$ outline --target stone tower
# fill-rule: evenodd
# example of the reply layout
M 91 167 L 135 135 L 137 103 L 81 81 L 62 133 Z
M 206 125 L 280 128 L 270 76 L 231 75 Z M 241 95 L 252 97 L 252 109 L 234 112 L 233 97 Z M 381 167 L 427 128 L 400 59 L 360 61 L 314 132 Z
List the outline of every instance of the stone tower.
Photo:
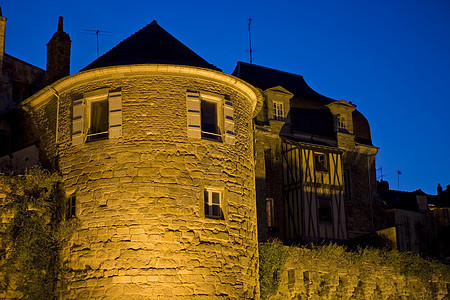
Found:
M 50 40 L 47 44 L 47 62 L 46 81 L 48 85 L 66 76 L 70 75 L 70 61 L 71 41 L 69 35 L 63 31 L 63 17 L 60 16 L 59 18 L 57 31 Z
M 171 298 L 196 299 L 259 299 L 257 226 L 252 119 L 260 108 L 263 98 L 256 88 L 237 78 L 219 71 L 174 38 L 157 24 L 153 22 L 121 43 L 82 72 L 72 75 L 52 84 L 24 102 L 21 106 L 32 116 L 35 135 L 43 137 L 40 144 L 51 161 L 57 159 L 69 200 L 69 216 L 78 220 L 79 226 L 61 255 L 66 273 L 61 277 L 61 298 L 68 299 L 98 298 L 139 299 Z M 141 64 L 130 64 L 127 58 L 135 61 L 140 57 Z

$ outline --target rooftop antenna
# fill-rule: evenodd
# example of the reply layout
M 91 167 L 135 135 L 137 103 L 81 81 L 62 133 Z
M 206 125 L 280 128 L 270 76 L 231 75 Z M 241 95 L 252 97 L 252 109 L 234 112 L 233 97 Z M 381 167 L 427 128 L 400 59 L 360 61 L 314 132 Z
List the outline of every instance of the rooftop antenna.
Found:
M 250 50 L 249 48 L 250 58 L 250 64 L 254 63 L 253 62 L 252 51 L 253 53 L 251 42 L 251 23 L 252 19 L 251 18 L 247 19 L 249 20 L 248 26 L 249 38 L 249 44 Z
M 88 29 L 84 29 L 81 33 L 86 34 L 94 34 L 96 35 L 97 49 L 97 59 L 99 56 L 99 35 L 111 36 L 110 31 L 95 30 Z

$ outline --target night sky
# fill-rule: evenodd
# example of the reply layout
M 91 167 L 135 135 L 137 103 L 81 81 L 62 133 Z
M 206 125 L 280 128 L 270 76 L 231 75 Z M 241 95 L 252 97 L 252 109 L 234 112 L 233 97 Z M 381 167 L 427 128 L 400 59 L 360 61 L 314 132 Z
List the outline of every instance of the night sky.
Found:
M 8 18 L 6 25 L 6 53 L 42 68 L 46 66 L 46 45 L 57 28 L 58 16 L 64 16 L 64 31 L 70 35 L 72 42 L 71 73 L 75 73 L 95 59 L 97 55 L 95 35 L 84 34 L 86 29 L 108 31 L 112 33 L 100 37 L 100 55 L 152 21 L 157 20 L 158 24 L 198 54 L 227 73 L 232 73 L 237 61 L 249 61 L 248 19 L 252 18 L 253 63 L 301 75 L 314 90 L 330 98 L 352 101 L 367 118 L 371 126 L 373 144 L 380 148 L 377 158 L 377 168 L 382 167 L 384 179 L 390 182 L 391 189 L 397 189 L 397 171 L 400 170 L 400 190 L 413 191 L 420 188 L 428 193 L 435 194 L 438 182 L 444 187 L 450 184 L 450 0 L 342 1 L 327 0 L 319 1 L 164 1 L 59 1 L 42 0 L 38 1 L 0 0 L 4 16 Z

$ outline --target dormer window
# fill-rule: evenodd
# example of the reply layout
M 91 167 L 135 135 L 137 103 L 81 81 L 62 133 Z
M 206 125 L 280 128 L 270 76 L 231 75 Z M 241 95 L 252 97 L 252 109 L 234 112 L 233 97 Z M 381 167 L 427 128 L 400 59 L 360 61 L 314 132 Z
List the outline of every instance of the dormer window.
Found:
M 283 103 L 281 102 L 275 102 L 274 100 L 273 105 L 273 119 L 276 120 L 281 121 L 285 121 L 284 114 L 284 110 Z
M 345 116 L 339 114 L 338 113 L 336 117 L 337 125 L 337 131 L 340 132 L 347 132 Z

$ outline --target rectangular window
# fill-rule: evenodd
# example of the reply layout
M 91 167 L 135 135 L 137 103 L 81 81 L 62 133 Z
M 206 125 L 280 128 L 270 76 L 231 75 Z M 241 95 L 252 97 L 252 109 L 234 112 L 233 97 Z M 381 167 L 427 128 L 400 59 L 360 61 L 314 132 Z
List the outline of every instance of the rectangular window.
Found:
M 212 189 L 206 188 L 204 191 L 204 205 L 205 217 L 211 218 L 215 218 L 219 219 L 223 217 L 222 206 L 222 192 L 219 190 Z
M 109 99 L 105 98 L 100 100 L 95 101 L 91 101 L 88 109 L 89 121 L 88 132 L 87 137 L 87 141 L 94 141 L 102 139 L 108 139 L 109 123 L 109 117 L 108 100 Z
M 336 117 L 337 124 L 337 128 L 338 132 L 347 132 L 346 127 L 345 117 L 339 114 L 337 114 Z
M 324 222 L 331 223 L 332 221 L 332 204 L 330 199 L 319 199 L 318 202 L 318 215 L 319 221 Z
M 273 198 L 266 198 L 266 205 L 267 221 L 267 225 L 269 228 L 274 227 L 274 202 Z
M 70 195 L 68 199 L 67 215 L 67 219 L 75 218 L 76 216 L 76 197 L 75 193 L 71 195 Z
M 72 114 L 72 144 L 77 145 L 96 140 L 118 138 L 122 136 L 122 95 L 120 91 L 112 92 L 107 89 L 101 89 L 84 93 L 82 98 L 77 99 L 73 101 Z
M 315 171 L 327 172 L 328 170 L 328 164 L 326 154 L 322 153 L 315 153 L 314 156 Z
M 187 121 L 187 128 L 188 138 L 205 139 L 223 142 L 227 144 L 235 144 L 234 119 L 234 107 L 228 96 L 206 92 L 188 91 L 186 93 Z
M 273 118 L 274 120 L 283 121 L 285 120 L 284 115 L 283 103 L 277 102 L 273 102 Z
M 201 99 L 201 128 L 202 138 L 218 141 L 222 141 L 221 127 L 219 127 L 220 121 L 219 122 L 220 117 L 219 113 L 218 104 L 219 103 L 202 99 Z

